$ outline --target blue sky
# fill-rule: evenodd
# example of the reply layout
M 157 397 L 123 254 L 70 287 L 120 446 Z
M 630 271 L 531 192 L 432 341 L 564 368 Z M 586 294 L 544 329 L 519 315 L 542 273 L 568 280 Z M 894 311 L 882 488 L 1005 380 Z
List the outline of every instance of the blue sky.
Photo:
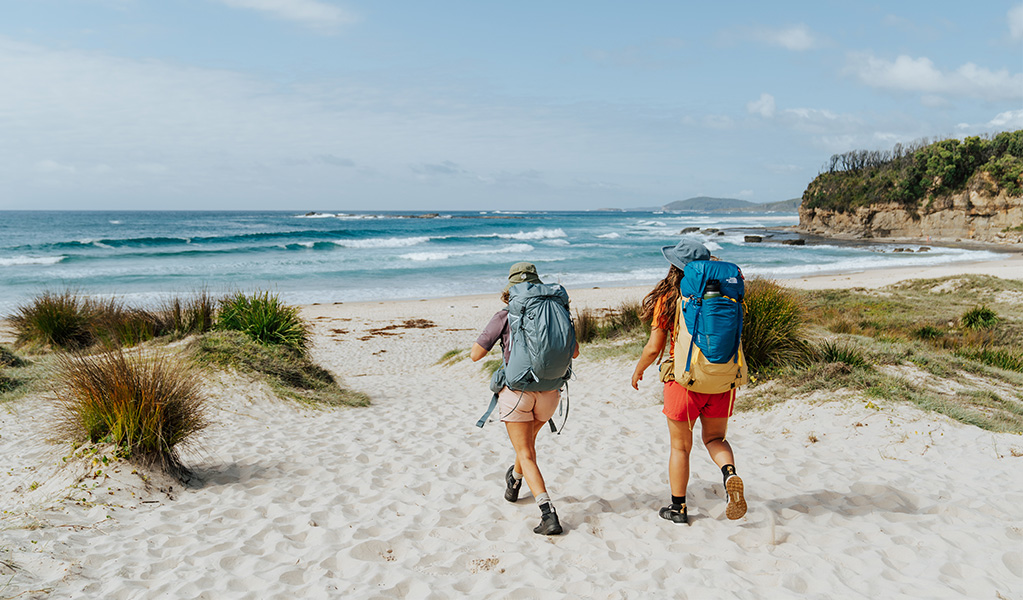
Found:
M 1023 3 L 998 1 L 802 2 L 552 2 L 264 0 L 0 0 L 0 209 L 170 209 L 407 210 L 574 209 L 651 206 L 702 194 L 766 202 L 798 197 L 832 154 L 857 149 L 887 149 L 899 142 L 1023 129 Z

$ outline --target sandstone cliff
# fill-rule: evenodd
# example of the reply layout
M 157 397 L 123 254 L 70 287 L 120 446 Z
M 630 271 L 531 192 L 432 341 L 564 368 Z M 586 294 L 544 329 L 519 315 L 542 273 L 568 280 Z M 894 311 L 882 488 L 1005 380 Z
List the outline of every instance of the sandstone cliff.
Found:
M 896 203 L 877 203 L 842 212 L 824 208 L 806 208 L 804 203 L 799 210 L 800 223 L 799 228 L 802 232 L 828 236 L 867 238 L 914 238 L 941 241 L 967 240 L 1013 244 L 1023 244 L 1023 196 L 1010 196 L 1004 189 L 992 195 L 994 187 L 988 174 L 980 174 L 964 191 L 937 197 L 915 209 Z

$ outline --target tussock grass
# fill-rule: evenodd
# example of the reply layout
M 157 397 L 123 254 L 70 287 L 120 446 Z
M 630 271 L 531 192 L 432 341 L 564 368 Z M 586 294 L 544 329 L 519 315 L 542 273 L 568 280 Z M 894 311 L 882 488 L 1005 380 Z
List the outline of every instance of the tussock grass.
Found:
M 997 314 L 992 310 L 985 306 L 980 306 L 965 312 L 960 318 L 960 322 L 963 327 L 967 329 L 989 329 L 995 327 L 1000 320 Z
M 573 320 L 576 332 L 576 339 L 581 344 L 609 340 L 616 340 L 642 334 L 649 334 L 649 325 L 642 322 L 640 318 L 641 304 L 636 302 L 625 302 L 614 308 L 588 309 L 577 311 Z
M 492 377 L 497 370 L 503 366 L 503 356 L 502 358 L 488 359 L 484 361 L 480 369 L 485 373 L 488 378 Z
M 183 299 L 176 297 L 164 302 L 160 312 L 164 332 L 179 338 L 191 334 L 201 334 L 210 331 L 215 327 L 218 302 L 207 289 L 200 289 L 191 296 Z
M 804 362 L 810 350 L 805 338 L 804 325 L 805 303 L 799 295 L 767 279 L 753 278 L 746 282 L 745 309 L 742 338 L 743 348 L 750 369 L 756 372 L 769 368 L 776 368 Z
M 201 365 L 233 368 L 241 371 L 263 375 L 277 394 L 313 405 L 348 406 L 367 406 L 370 402 L 368 397 L 364 394 L 342 388 L 330 372 L 313 363 L 304 351 L 288 346 L 262 344 L 237 331 L 217 331 L 200 336 L 190 347 L 194 359 Z
M 17 345 L 42 350 L 50 348 L 69 350 L 87 347 L 94 342 L 92 322 L 98 311 L 98 306 L 71 290 L 60 292 L 46 291 L 29 302 L 16 308 L 10 320 L 15 330 Z
M 229 296 L 221 301 L 217 322 L 217 329 L 239 331 L 244 333 L 253 340 L 261 343 L 284 346 L 303 351 L 307 347 L 309 339 L 309 328 L 299 315 L 297 308 L 284 304 L 277 295 L 265 291 L 248 295 L 239 292 Z
M 57 356 L 58 439 L 75 443 L 111 443 L 117 446 L 122 457 L 151 465 L 156 464 L 174 473 L 182 472 L 177 450 L 208 425 L 200 380 L 187 364 L 162 353 L 127 353 L 118 349 L 106 353 L 89 356 L 76 353 L 67 353 Z

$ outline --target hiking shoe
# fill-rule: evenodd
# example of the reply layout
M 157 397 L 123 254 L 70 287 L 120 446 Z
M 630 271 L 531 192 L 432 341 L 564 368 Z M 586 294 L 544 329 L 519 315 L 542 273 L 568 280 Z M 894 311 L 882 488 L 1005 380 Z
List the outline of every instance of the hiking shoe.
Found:
M 553 509 L 551 511 L 543 514 L 540 524 L 533 529 L 534 533 L 545 535 L 558 535 L 562 533 L 563 529 L 559 521 L 557 514 Z
M 675 523 L 683 524 L 688 522 L 686 505 L 682 504 L 680 509 L 675 509 L 670 506 L 662 507 L 659 512 L 659 516 L 664 519 L 669 520 Z
M 743 483 L 741 479 L 738 475 L 731 475 L 725 482 L 725 490 L 728 497 L 728 502 L 725 513 L 728 520 L 735 520 L 744 516 L 747 510 L 747 505 L 743 493 Z
M 522 479 L 517 479 L 513 478 L 514 464 L 508 470 L 506 474 L 506 490 L 504 496 L 506 500 L 513 503 L 517 501 L 522 482 Z

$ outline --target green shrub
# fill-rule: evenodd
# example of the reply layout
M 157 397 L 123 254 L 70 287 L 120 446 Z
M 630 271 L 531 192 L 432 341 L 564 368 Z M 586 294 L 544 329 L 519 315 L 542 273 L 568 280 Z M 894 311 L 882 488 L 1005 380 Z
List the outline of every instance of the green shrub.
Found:
M 62 439 L 78 443 L 112 443 L 118 447 L 122 456 L 147 463 L 158 463 L 167 468 L 181 467 L 177 455 L 177 447 L 208 426 L 200 379 L 188 366 L 163 354 L 126 354 L 120 348 L 103 354 L 90 356 L 71 353 L 59 356 L 57 363 L 59 384 L 56 390 L 60 416 L 59 433 Z
M 71 291 L 56 292 L 46 291 L 25 305 L 17 307 L 10 320 L 15 330 L 17 345 L 43 348 L 78 349 L 91 345 L 94 341 L 92 322 L 98 310 L 97 304 Z
M 960 321 L 961 325 L 965 328 L 974 330 L 981 329 L 989 329 L 995 326 L 1000 320 L 996 313 L 985 306 L 981 306 L 968 311 L 961 316 Z
M 309 336 L 308 327 L 298 314 L 298 309 L 281 302 L 278 296 L 267 292 L 261 292 L 248 296 L 242 293 L 236 293 L 224 299 L 221 303 L 217 324 L 217 329 L 241 331 L 255 341 L 266 344 L 279 345 L 301 350 L 306 348 Z
M 803 317 L 807 310 L 796 294 L 766 279 L 753 278 L 746 282 L 745 311 L 742 339 L 743 349 L 750 368 L 755 371 L 770 367 L 779 367 L 800 362 L 806 359 L 809 348 L 804 338 Z
M 369 398 L 363 394 L 344 389 L 337 382 L 330 372 L 313 363 L 303 351 L 287 346 L 262 344 L 251 339 L 240 331 L 218 331 L 206 334 L 198 338 L 191 347 L 194 357 L 200 364 L 234 368 L 267 376 L 274 390 L 281 395 L 306 402 L 332 405 L 365 406 L 369 404 Z

